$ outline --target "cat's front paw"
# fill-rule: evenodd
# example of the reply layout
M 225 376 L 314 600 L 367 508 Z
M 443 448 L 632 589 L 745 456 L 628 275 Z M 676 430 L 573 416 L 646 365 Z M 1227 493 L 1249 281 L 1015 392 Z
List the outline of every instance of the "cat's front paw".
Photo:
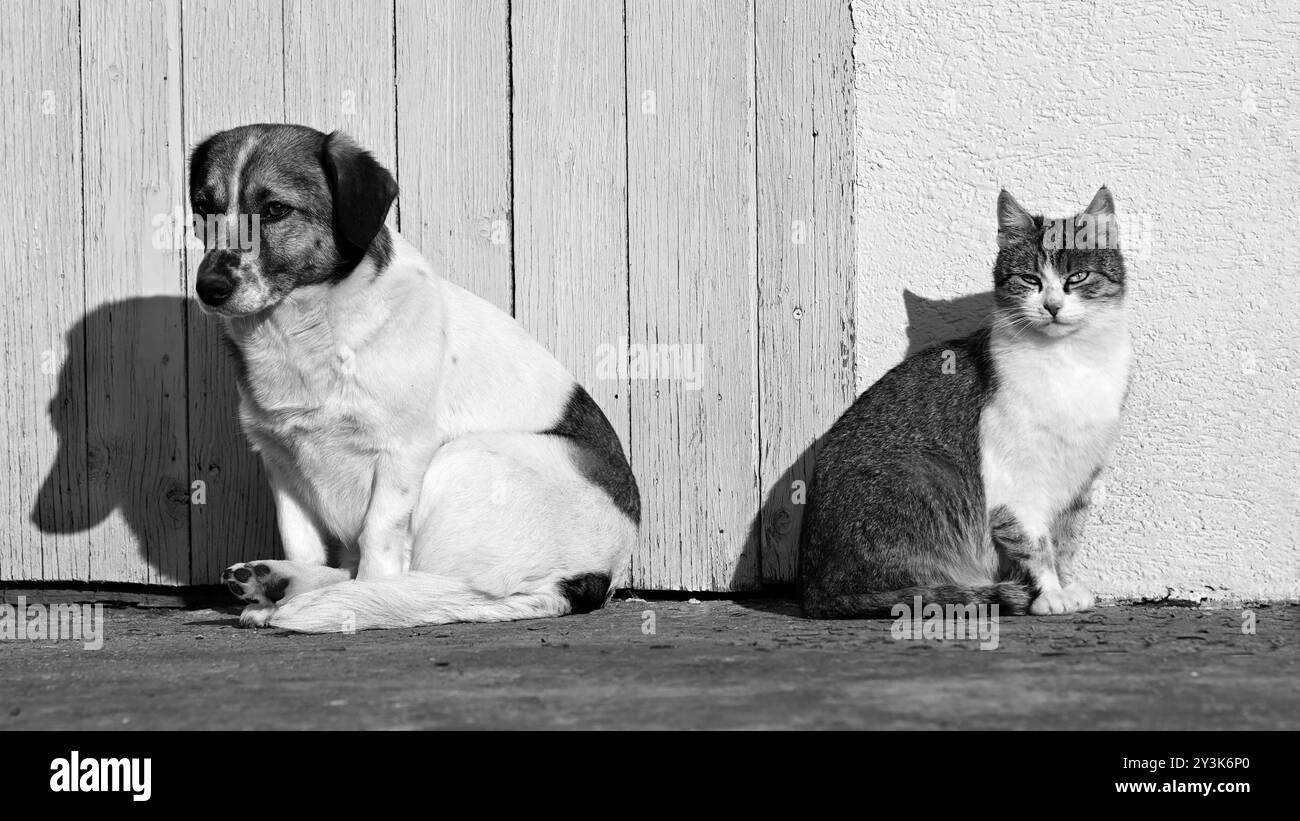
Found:
M 1093 606 L 1094 600 L 1092 594 L 1085 588 L 1075 582 L 1064 589 L 1060 588 L 1044 591 L 1030 604 L 1030 613 L 1036 615 L 1051 615 L 1064 614 L 1088 610 Z
M 1088 589 L 1078 582 L 1074 582 L 1066 586 L 1063 591 L 1073 609 L 1069 612 L 1077 612 L 1091 610 L 1095 603 L 1095 599 L 1092 593 Z

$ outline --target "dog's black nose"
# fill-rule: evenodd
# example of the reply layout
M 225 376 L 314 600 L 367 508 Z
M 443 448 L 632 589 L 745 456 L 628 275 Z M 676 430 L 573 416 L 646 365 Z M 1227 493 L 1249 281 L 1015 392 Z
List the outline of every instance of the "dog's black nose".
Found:
M 205 304 L 215 307 L 225 302 L 230 296 L 234 289 L 234 283 L 231 278 L 224 276 L 208 276 L 199 278 L 196 284 L 196 291 L 199 297 Z

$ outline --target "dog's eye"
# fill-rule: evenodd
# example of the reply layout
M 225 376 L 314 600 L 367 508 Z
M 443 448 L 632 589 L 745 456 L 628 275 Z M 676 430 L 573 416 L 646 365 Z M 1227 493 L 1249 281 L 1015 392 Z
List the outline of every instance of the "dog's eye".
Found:
M 1022 281 L 1036 288 L 1041 286 L 1040 280 L 1036 277 L 1031 275 L 1023 274 L 1018 276 Z
M 270 202 L 264 207 L 263 218 L 268 221 L 273 221 L 281 219 L 287 215 L 292 209 L 288 206 L 279 202 Z

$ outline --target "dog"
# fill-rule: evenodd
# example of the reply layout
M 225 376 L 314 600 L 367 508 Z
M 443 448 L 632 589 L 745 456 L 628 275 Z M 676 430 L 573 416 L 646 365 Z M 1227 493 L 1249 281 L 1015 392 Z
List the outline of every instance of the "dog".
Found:
M 500 309 L 443 278 L 430 262 L 384 222 L 399 189 L 391 173 L 346 135 L 291 125 L 249 125 L 217 133 L 193 149 L 188 193 L 197 231 L 203 226 L 204 253 L 194 287 L 205 310 L 221 317 L 237 365 L 240 425 L 265 466 L 286 559 L 243 562 L 226 569 L 221 579 L 244 603 L 240 624 L 310 632 L 344 632 L 468 621 L 506 621 L 585 612 L 602 607 L 631 555 L 641 516 L 638 487 L 618 437 L 597 404 L 556 359 Z M 227 241 L 254 231 L 256 253 Z

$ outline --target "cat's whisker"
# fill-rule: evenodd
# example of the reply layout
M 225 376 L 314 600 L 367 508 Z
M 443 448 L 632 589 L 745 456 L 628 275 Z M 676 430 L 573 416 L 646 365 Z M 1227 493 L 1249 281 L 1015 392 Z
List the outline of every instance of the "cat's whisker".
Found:
M 1012 331 L 1011 342 L 1015 341 L 1027 330 L 1034 326 L 1033 320 L 1016 310 L 1015 312 L 1001 312 L 994 314 L 991 328 L 995 331 Z

